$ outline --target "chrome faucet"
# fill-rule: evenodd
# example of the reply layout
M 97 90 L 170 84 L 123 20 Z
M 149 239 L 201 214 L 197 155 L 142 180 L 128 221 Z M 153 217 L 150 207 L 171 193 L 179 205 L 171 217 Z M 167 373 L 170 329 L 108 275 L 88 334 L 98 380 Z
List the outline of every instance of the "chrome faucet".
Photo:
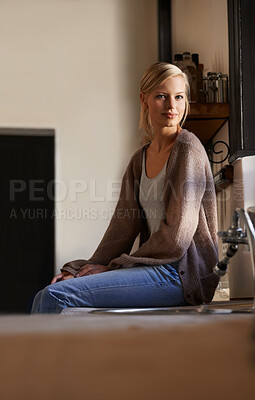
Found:
M 222 231 L 218 232 L 218 236 L 221 238 L 223 243 L 228 243 L 229 245 L 225 257 L 215 266 L 213 270 L 215 274 L 221 277 L 225 275 L 227 271 L 227 266 L 230 260 L 230 258 L 234 256 L 238 250 L 238 245 L 243 244 L 248 245 L 252 263 L 254 283 L 254 300 L 252 308 L 251 307 L 250 312 L 255 312 L 255 230 L 252 222 L 247 212 L 241 208 L 236 208 L 233 214 L 232 223 L 227 231 Z M 244 230 L 240 227 L 239 220 L 240 220 L 243 226 L 244 226 Z

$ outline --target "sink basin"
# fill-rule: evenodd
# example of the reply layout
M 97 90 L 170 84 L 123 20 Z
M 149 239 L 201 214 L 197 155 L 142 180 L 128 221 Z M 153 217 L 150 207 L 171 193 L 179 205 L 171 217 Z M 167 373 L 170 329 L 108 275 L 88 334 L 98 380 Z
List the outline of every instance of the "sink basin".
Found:
M 169 307 L 147 308 L 106 308 L 98 309 L 90 311 L 90 313 L 97 314 L 133 315 L 163 315 L 170 314 L 168 315 L 179 314 L 220 314 L 243 313 L 254 313 L 255 309 L 250 305 L 237 303 L 226 302 L 227 304 L 215 304 L 196 306 Z

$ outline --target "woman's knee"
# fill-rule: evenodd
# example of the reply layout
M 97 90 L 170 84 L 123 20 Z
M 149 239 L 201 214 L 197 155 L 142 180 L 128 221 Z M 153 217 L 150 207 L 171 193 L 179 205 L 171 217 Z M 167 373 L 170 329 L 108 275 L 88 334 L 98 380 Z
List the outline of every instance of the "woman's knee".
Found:
M 49 285 L 39 292 L 35 297 L 32 309 L 32 313 L 58 313 L 62 311 L 63 305 L 61 299 L 59 299 L 56 292 L 54 288 L 55 285 Z

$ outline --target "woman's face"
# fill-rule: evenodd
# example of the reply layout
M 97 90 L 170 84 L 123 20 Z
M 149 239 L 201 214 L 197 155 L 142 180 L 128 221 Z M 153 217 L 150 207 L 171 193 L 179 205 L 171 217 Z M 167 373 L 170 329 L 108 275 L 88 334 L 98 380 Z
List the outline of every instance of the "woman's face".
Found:
M 185 110 L 185 84 L 184 80 L 182 76 L 175 76 L 167 79 L 156 89 L 150 93 L 146 101 L 146 99 L 142 97 L 142 101 L 145 107 L 147 107 L 151 119 L 152 125 L 155 131 L 159 129 L 165 128 L 169 128 L 169 133 L 176 133 L 179 124 L 184 114 Z

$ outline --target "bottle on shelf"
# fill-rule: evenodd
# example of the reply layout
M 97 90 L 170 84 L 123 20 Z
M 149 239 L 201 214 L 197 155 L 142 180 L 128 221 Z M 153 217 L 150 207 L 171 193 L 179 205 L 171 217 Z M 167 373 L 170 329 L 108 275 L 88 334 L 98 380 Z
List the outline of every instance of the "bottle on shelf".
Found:
M 228 74 L 218 73 L 217 78 L 218 76 L 218 102 L 223 103 L 228 102 Z
M 205 81 L 206 88 L 205 86 L 206 98 L 206 102 L 209 103 L 217 103 L 218 101 L 218 80 L 217 73 L 215 72 L 208 72 Z
M 197 83 L 197 101 L 201 103 L 205 102 L 205 99 L 203 87 L 203 64 L 199 64 L 199 54 L 197 53 L 193 53 L 192 56 L 192 60 L 195 64 L 196 65 Z
M 198 101 L 197 84 L 197 71 L 196 64 L 192 61 L 190 52 L 184 52 L 183 55 L 183 66 L 182 70 L 187 74 L 189 80 L 190 86 L 190 101 L 194 102 Z
M 174 64 L 180 68 L 182 71 L 183 69 L 183 54 L 175 54 L 174 57 Z

